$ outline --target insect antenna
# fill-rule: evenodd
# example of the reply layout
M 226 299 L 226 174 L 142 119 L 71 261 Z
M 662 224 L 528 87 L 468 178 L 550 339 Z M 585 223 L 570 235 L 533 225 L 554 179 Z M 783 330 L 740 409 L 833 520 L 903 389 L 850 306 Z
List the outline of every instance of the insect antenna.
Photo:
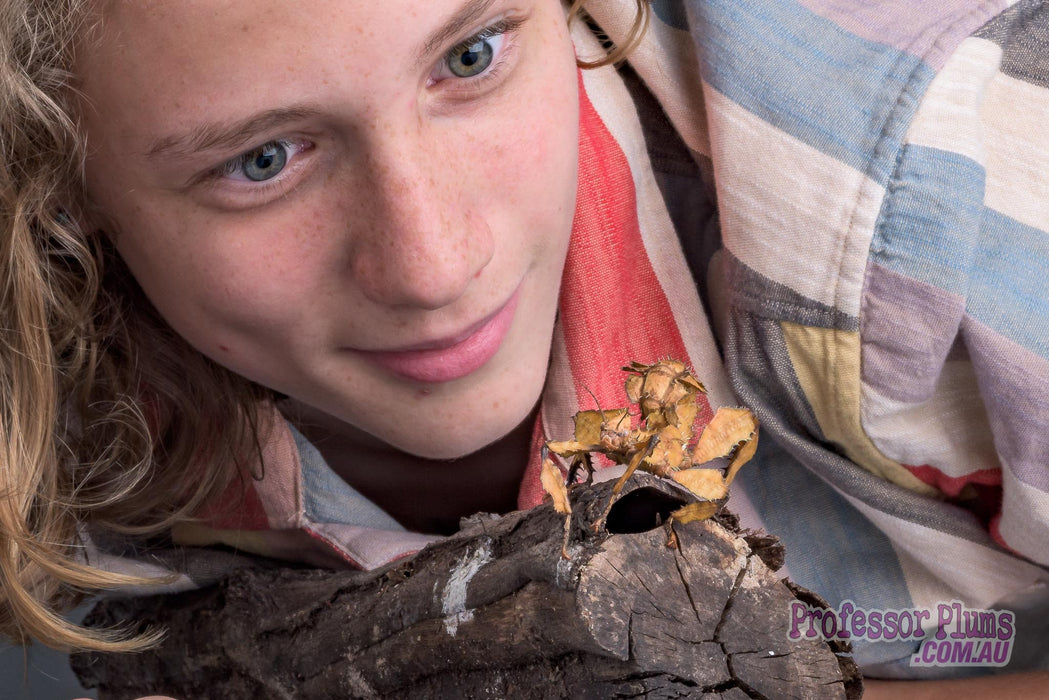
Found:
M 589 389 L 589 387 L 584 385 L 584 389 L 590 394 L 593 399 L 598 410 L 602 412 L 603 416 L 603 410 L 601 406 L 600 402 L 592 390 Z

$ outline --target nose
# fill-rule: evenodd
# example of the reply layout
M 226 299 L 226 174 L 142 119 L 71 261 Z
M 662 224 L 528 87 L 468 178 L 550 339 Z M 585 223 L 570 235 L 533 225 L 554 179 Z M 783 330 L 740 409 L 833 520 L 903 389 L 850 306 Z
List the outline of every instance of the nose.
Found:
M 449 305 L 462 296 L 472 282 L 491 261 L 494 251 L 493 235 L 484 218 L 472 205 L 473 176 L 458 177 L 453 155 L 450 160 L 432 140 L 427 144 L 419 143 L 420 138 L 403 137 L 386 139 L 373 147 L 367 160 L 363 209 L 368 212 L 355 228 L 350 266 L 356 283 L 367 298 L 381 305 L 432 310 Z

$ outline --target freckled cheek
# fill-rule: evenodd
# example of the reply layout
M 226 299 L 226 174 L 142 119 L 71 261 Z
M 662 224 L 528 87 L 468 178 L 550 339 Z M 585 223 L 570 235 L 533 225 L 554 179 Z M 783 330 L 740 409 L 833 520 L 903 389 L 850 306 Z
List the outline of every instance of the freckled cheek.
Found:
M 215 300 L 234 315 L 261 326 L 278 326 L 300 319 L 307 300 L 317 301 L 316 291 L 322 280 L 327 279 L 325 259 L 311 239 L 289 230 L 287 239 L 279 239 L 266 244 L 238 246 L 232 250 L 222 252 L 213 279 L 222 294 Z
M 490 152 L 492 187 L 510 197 L 526 218 L 548 216 L 552 207 L 566 200 L 574 201 L 578 145 L 578 127 L 577 102 L 573 91 L 560 87 L 560 99 L 550 100 L 532 97 L 532 90 L 517 98 L 506 110 L 515 116 L 502 126 Z M 537 85 L 550 84 L 552 77 Z
M 180 246 L 135 246 L 128 254 L 136 263 L 133 268 L 160 312 L 174 328 L 202 350 L 217 348 L 217 339 L 228 338 L 222 344 L 240 346 L 254 338 L 271 335 L 302 324 L 304 300 L 316 296 L 315 287 L 323 274 L 319 261 L 320 255 L 300 220 L 298 226 L 289 220 L 264 227 L 254 223 L 242 226 L 222 226 L 211 220 L 189 221 Z
M 570 226 L 572 209 L 575 201 L 578 143 L 577 129 L 573 115 L 540 114 L 530 123 L 530 130 L 521 130 L 522 135 L 509 146 L 505 162 L 505 170 L 500 179 L 512 194 L 517 220 L 526 227 L 533 236 L 560 239 Z

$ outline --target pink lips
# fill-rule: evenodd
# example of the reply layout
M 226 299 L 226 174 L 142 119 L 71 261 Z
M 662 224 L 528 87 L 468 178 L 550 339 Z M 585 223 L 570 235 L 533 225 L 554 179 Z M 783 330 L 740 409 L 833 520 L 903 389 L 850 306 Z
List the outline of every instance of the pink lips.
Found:
M 479 369 L 493 357 L 501 345 L 512 323 L 519 295 L 515 292 L 505 305 L 489 317 L 456 336 L 403 350 L 379 351 L 354 351 L 390 372 L 403 378 L 425 383 L 442 383 L 462 378 Z

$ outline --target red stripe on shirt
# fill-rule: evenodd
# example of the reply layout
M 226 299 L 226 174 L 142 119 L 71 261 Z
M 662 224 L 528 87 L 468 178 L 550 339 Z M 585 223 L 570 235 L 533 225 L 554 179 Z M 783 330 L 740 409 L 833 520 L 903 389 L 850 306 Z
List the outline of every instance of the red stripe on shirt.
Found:
M 207 526 L 219 530 L 267 530 L 271 529 L 265 509 L 253 483 L 245 483 L 243 478 L 237 477 L 221 494 L 204 508 L 198 515 Z
M 958 497 L 966 486 L 999 486 L 1002 482 L 1000 469 L 983 469 L 972 472 L 960 477 L 953 477 L 948 475 L 936 468 L 928 465 L 913 466 L 909 465 L 902 465 L 921 481 L 936 488 L 949 497 Z
M 591 392 L 605 410 L 625 405 L 624 376 L 616 369 L 631 361 L 650 363 L 668 357 L 690 362 L 670 305 L 647 256 L 638 221 L 636 193 L 628 160 L 588 98 L 580 76 L 580 155 L 576 213 L 562 285 L 560 314 L 579 406 L 596 408 Z M 702 396 L 697 426 L 705 425 L 713 415 L 708 402 Z

